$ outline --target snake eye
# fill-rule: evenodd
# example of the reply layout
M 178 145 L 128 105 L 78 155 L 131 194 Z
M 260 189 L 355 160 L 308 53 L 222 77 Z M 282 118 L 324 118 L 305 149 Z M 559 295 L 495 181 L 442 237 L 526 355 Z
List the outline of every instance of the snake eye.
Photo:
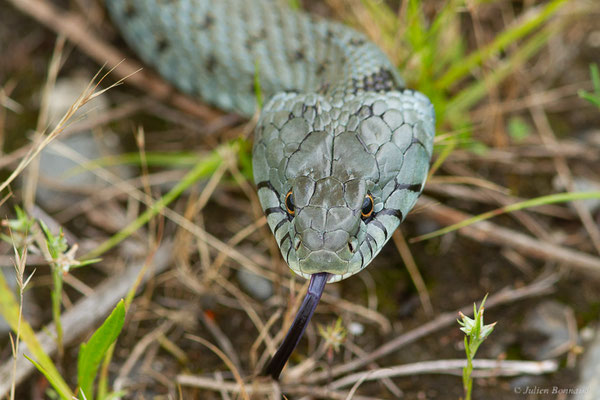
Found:
M 361 214 L 362 219 L 365 220 L 371 217 L 373 213 L 374 209 L 374 200 L 371 194 L 369 193 L 368 193 L 365 198 L 362 205 Z
M 285 199 L 285 203 L 286 209 L 289 214 L 289 215 L 293 216 L 295 212 L 295 206 L 292 200 L 292 190 L 290 190 L 286 195 Z

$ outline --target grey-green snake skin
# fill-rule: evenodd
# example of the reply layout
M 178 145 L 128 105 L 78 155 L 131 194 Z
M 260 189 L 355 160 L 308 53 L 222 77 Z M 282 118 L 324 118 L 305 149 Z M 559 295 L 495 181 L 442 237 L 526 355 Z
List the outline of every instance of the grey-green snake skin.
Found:
M 255 85 L 256 67 L 262 92 L 266 100 L 255 132 L 253 167 L 259 198 L 284 259 L 295 273 L 307 278 L 318 272 L 330 272 L 329 282 L 344 279 L 364 269 L 378 253 L 414 205 L 423 188 L 432 152 L 435 124 L 433 106 L 423 94 L 406 88 L 395 67 L 381 51 L 363 35 L 345 26 L 290 10 L 276 0 L 105 0 L 110 13 L 129 44 L 139 55 L 182 91 L 201 98 L 221 108 L 249 116 L 256 111 Z

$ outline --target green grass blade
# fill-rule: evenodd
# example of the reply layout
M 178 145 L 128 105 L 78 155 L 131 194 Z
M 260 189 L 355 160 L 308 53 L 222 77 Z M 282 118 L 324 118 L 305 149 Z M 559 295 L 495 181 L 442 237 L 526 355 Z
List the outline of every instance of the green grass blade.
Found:
M 32 361 L 38 370 L 43 373 L 61 398 L 71 400 L 73 397 L 73 393 L 60 374 L 50 358 L 43 349 L 36 336 L 34 331 L 27 321 L 22 318 L 20 324 L 20 340 L 27 345 L 28 351 L 32 354 L 36 361 Z M 12 330 L 16 332 L 19 322 L 19 306 L 11 290 L 4 279 L 4 275 L 0 273 L 0 314 L 7 322 Z
M 588 92 L 584 90 L 579 90 L 578 93 L 579 97 L 584 99 L 596 106 L 600 107 L 600 72 L 599 68 L 597 64 L 594 63 L 590 65 L 590 71 L 593 89 L 593 93 Z
M 554 26 L 550 26 L 537 33 L 518 49 L 506 63 L 493 71 L 487 76 L 485 81 L 477 81 L 467 87 L 459 93 L 441 110 L 436 110 L 441 115 L 441 119 L 447 119 L 454 124 L 460 123 L 464 113 L 467 110 L 487 95 L 488 87 L 499 84 L 505 77 L 514 72 L 517 67 L 523 64 L 534 55 L 541 50 L 551 36 L 556 33 L 557 28 Z
M 185 152 L 146 152 L 144 162 L 149 167 L 183 168 L 192 166 L 202 161 L 202 157 L 195 153 Z M 75 167 L 66 172 L 65 176 L 68 177 L 85 171 L 116 166 L 129 165 L 142 166 L 142 160 L 139 152 L 134 153 L 126 153 L 108 156 L 96 159 Z
M 469 55 L 463 62 L 454 64 L 447 73 L 437 80 L 436 87 L 440 89 L 447 89 L 459 81 L 468 74 L 475 67 L 498 52 L 504 50 L 507 46 L 516 42 L 540 26 L 562 8 L 568 2 L 565 0 L 553 0 L 543 7 L 541 11 L 534 16 L 509 29 L 498 35 L 494 41 Z
M 122 329 L 125 318 L 125 311 L 124 302 L 122 299 L 101 326 L 97 329 L 88 342 L 81 345 L 78 360 L 78 382 L 80 389 L 80 398 L 89 400 L 93 400 L 93 384 L 97 374 L 100 364 L 109 348 L 116 340 Z
M 572 192 L 570 193 L 563 193 L 553 194 L 519 202 L 490 211 L 464 220 L 460 222 L 430 233 L 413 238 L 411 242 L 417 242 L 433 238 L 457 230 L 475 223 L 489 219 L 499 215 L 528 208 L 550 204 L 567 202 L 579 200 L 594 199 L 600 199 L 600 192 Z
M 593 85 L 594 91 L 599 92 L 600 92 L 600 70 L 598 66 L 598 64 L 591 64 L 590 67 L 590 72 Z
M 82 257 L 85 259 L 97 257 L 112 248 L 132 234 L 147 223 L 152 218 L 161 212 L 167 206 L 178 197 L 187 189 L 199 180 L 208 176 L 216 170 L 223 161 L 221 151 L 226 150 L 237 153 L 239 149 L 239 142 L 226 144 L 214 151 L 198 164 L 182 178 L 174 188 L 158 200 L 137 218 L 124 228 L 90 252 Z
M 596 95 L 580 90 L 578 93 L 579 97 L 585 100 L 586 100 L 595 106 L 596 106 L 600 107 L 600 95 Z
M 385 2 L 378 2 L 371 0 L 363 0 L 362 3 L 367 11 L 369 12 L 374 20 L 378 21 L 378 27 L 385 33 L 386 39 L 393 38 L 393 33 L 398 29 L 399 23 L 398 19 L 396 18 L 396 14 Z
M 52 385 L 56 390 L 55 384 L 54 386 L 53 382 L 55 380 L 55 376 L 49 371 L 44 368 L 45 367 L 33 359 L 26 355 L 23 356 L 28 360 L 35 366 L 37 370 L 41 372 Z M 58 395 L 64 400 L 64 399 L 71 400 L 74 398 L 72 397 L 68 397 L 66 393 L 61 393 L 57 391 Z

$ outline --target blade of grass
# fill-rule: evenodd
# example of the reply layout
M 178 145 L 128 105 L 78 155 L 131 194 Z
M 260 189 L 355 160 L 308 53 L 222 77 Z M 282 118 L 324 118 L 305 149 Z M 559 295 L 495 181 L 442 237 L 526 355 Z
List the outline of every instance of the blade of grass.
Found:
M 457 123 L 461 121 L 465 111 L 482 99 L 487 94 L 488 86 L 498 84 L 511 73 L 513 73 L 518 66 L 523 64 L 534 55 L 541 50 L 551 36 L 556 34 L 557 28 L 554 26 L 549 26 L 539 32 L 522 45 L 505 64 L 490 72 L 487 78 L 487 84 L 483 81 L 477 81 L 467 87 L 459 93 L 451 100 L 447 104 L 444 110 L 437 110 L 438 114 L 442 114 L 442 119 L 448 118 L 449 122 Z
M 27 321 L 22 318 L 19 326 L 19 306 L 11 290 L 5 280 L 3 274 L 0 274 L 0 314 L 7 322 L 13 331 L 19 330 L 21 341 L 25 343 L 28 349 L 36 360 L 35 362 L 28 357 L 34 364 L 46 377 L 56 391 L 62 398 L 71 400 L 75 396 L 60 374 L 51 359 L 44 351 L 36 336 L 34 331 Z
M 440 89 L 445 89 L 449 88 L 466 76 L 475 67 L 498 52 L 504 50 L 507 46 L 516 42 L 521 39 L 535 29 L 539 27 L 551 17 L 557 13 L 563 6 L 567 4 L 567 0 L 553 0 L 542 8 L 539 12 L 519 23 L 513 27 L 506 30 L 496 37 L 494 41 L 467 56 L 462 63 L 456 63 L 440 78 L 436 81 L 436 87 Z
M 464 220 L 460 222 L 430 233 L 413 238 L 409 241 L 412 243 L 430 239 L 459 229 L 478 222 L 489 219 L 502 214 L 543 205 L 589 199 L 595 199 L 600 198 L 600 192 L 572 192 L 570 193 L 563 193 L 553 194 L 523 201 L 508 205 Z
M 78 360 L 78 382 L 80 389 L 80 397 L 89 400 L 93 400 L 93 385 L 99 367 L 105 354 L 116 340 L 121 331 L 124 324 L 125 316 L 125 310 L 124 301 L 121 300 L 99 328 L 95 332 L 89 340 L 81 345 Z
M 199 180 L 208 176 L 215 171 L 224 159 L 222 152 L 229 151 L 237 153 L 240 145 L 238 141 L 224 145 L 215 150 L 202 161 L 197 164 L 190 172 L 186 174 L 178 184 L 170 191 L 158 200 L 149 208 L 137 218 L 120 231 L 102 243 L 96 248 L 82 257 L 84 259 L 97 257 L 112 248 L 132 234 L 147 223 L 152 218 L 161 212 L 167 206 L 186 190 Z
M 171 152 L 167 153 L 157 152 L 145 152 L 145 160 L 148 167 L 157 167 L 180 168 L 193 166 L 202 161 L 202 157 L 196 153 L 184 152 Z M 65 175 L 67 177 L 78 174 L 86 170 L 91 170 L 109 167 L 128 165 L 141 166 L 141 158 L 139 152 L 134 153 L 126 153 L 108 156 L 96 159 L 70 169 Z
M 25 170 L 25 169 L 41 152 L 45 147 L 67 128 L 72 121 L 76 111 L 96 97 L 100 96 L 109 90 L 122 84 L 130 75 L 123 78 L 104 89 L 99 89 L 99 86 L 103 81 L 114 69 L 114 68 L 101 75 L 103 69 L 99 70 L 73 104 L 56 125 L 51 132 L 38 138 L 39 140 L 34 141 L 35 144 L 31 147 L 7 179 L 0 183 L 0 192 L 7 188 L 14 179 Z
M 450 136 L 444 143 L 443 149 L 431 167 L 428 176 L 428 180 L 431 178 L 447 158 L 454 150 L 457 144 L 457 140 L 456 136 Z
M 135 281 L 131 286 L 124 299 L 125 313 L 129 310 L 130 305 L 142 282 L 145 275 L 151 266 L 163 234 L 156 238 L 155 246 L 149 251 L 148 256 L 138 274 Z M 108 381 L 109 375 L 109 366 L 113 356 L 115 347 L 115 342 L 108 349 L 102 361 L 101 367 L 98 379 L 97 392 L 97 399 L 106 399 L 109 395 Z
M 598 65 L 594 63 L 590 65 L 590 72 L 592 83 L 593 88 L 593 92 L 588 92 L 584 90 L 578 90 L 578 96 L 588 101 L 594 105 L 600 107 L 600 71 Z

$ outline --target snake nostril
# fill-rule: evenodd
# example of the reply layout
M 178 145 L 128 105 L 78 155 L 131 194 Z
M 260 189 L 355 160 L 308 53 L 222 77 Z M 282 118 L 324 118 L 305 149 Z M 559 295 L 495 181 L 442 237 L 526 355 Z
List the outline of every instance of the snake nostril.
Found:
M 295 247 L 294 245 L 295 251 L 299 251 L 297 250 L 299 249 L 301 244 L 301 240 L 298 238 L 296 238 L 295 243 Z
M 352 244 L 353 243 L 349 241 L 348 244 L 348 248 L 351 253 L 355 252 L 354 251 L 354 248 Z

